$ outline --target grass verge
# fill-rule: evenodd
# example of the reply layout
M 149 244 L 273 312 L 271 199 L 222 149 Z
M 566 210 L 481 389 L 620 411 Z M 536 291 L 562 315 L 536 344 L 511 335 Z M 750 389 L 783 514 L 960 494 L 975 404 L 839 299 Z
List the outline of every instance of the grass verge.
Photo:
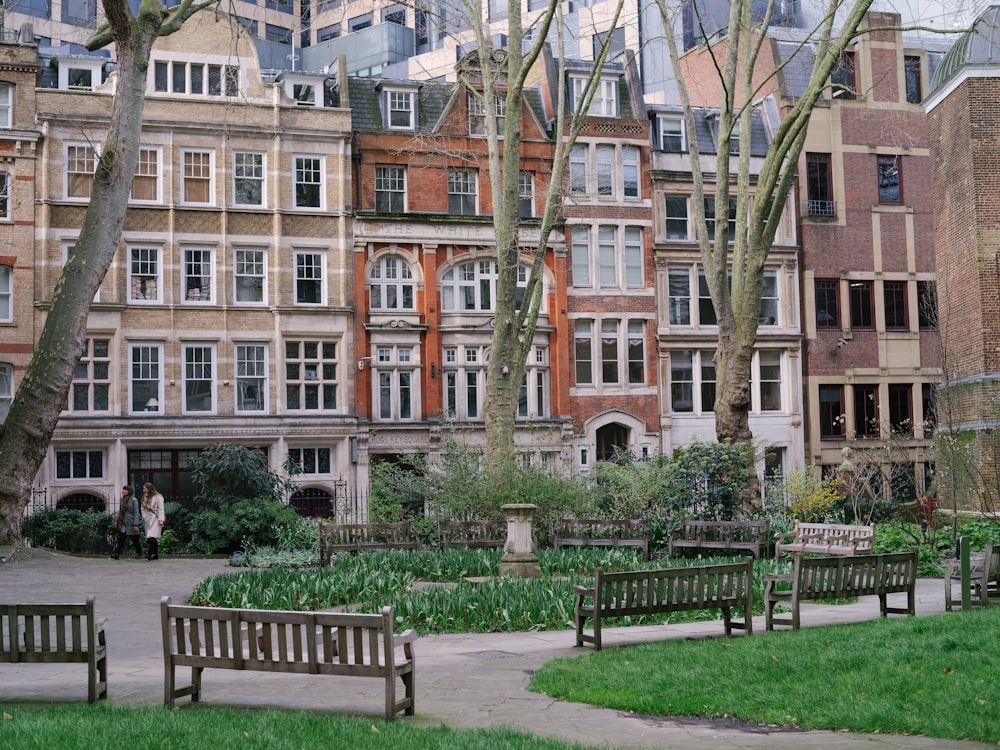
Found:
M 713 717 L 725 715 L 764 725 L 785 725 L 866 733 L 917 734 L 940 738 L 1000 742 L 1000 650 L 990 643 L 1000 627 L 1000 607 L 986 610 L 911 619 L 897 619 L 756 635 L 749 638 L 673 641 L 610 650 L 547 663 L 532 680 L 531 689 L 562 699 L 647 714 Z
M 111 706 L 104 703 L 94 706 L 82 704 L 41 708 L 0 706 L 0 746 L 22 750 L 58 750 L 74 748 L 97 750 L 137 747 L 147 750 L 256 750 L 300 750 L 304 748 L 389 748 L 396 750 L 570 750 L 583 746 L 504 729 L 468 730 L 457 731 L 442 727 L 427 728 L 410 726 L 403 722 L 386 722 L 297 711 L 262 710 L 258 711 L 193 707 L 178 712 L 152 707 L 135 708 Z

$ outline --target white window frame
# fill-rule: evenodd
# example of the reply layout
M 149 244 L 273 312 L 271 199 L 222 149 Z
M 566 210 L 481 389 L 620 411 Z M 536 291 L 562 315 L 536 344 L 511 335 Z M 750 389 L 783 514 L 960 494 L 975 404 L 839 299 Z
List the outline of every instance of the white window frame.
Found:
M 518 196 L 519 214 L 520 218 L 530 218 L 535 216 L 535 198 L 534 173 L 529 171 L 519 171 Z
M 647 331 L 648 321 L 643 318 L 623 316 L 606 316 L 584 319 L 577 319 L 574 325 L 574 351 L 576 383 L 578 387 L 607 391 L 617 391 L 647 386 L 649 376 L 647 358 Z M 581 362 L 590 362 L 590 383 L 580 379 Z M 641 358 L 635 358 L 631 339 L 640 338 Z M 589 347 L 590 360 L 581 360 L 579 356 L 581 343 Z M 640 379 L 633 379 L 632 363 L 641 362 Z
M 74 369 L 73 380 L 64 410 L 68 413 L 77 414 L 107 414 L 110 410 L 112 363 L 111 336 L 95 335 L 86 338 L 82 355 Z M 104 408 L 96 408 L 95 403 L 99 392 L 103 395 Z
M 14 395 L 14 383 L 13 366 L 7 363 L 0 362 L 0 424 L 4 424 L 10 409 Z
M 386 122 L 389 130 L 414 130 L 416 114 L 416 97 L 414 91 L 393 89 L 385 89 Z M 406 123 L 402 124 L 403 116 L 399 117 L 400 122 L 394 122 L 395 116 L 406 113 Z M 405 104 L 409 106 L 403 107 L 399 105 Z
M 478 170 L 467 168 L 449 168 L 447 176 L 448 213 L 452 215 L 473 216 L 479 215 L 479 175 Z M 460 211 L 454 212 L 450 209 L 453 196 L 464 204 L 471 200 L 472 212 Z M 464 188 L 460 191 L 456 188 Z
M 686 124 L 683 116 L 679 115 L 661 115 L 657 118 L 658 122 L 659 147 L 661 151 L 676 152 L 683 153 L 688 151 Z M 672 145 L 673 141 L 680 143 L 678 148 L 667 147 L 668 142 Z
M 182 343 L 182 414 L 208 415 L 215 414 L 217 410 L 217 386 L 216 347 L 215 343 L 200 342 Z M 207 384 L 208 405 L 204 408 L 194 408 L 190 402 L 191 396 L 188 388 L 195 384 Z
M 285 339 L 283 343 L 285 367 L 285 408 L 289 413 L 332 412 L 338 410 L 340 391 L 339 375 L 341 368 L 340 356 L 342 349 L 338 341 L 314 339 Z M 315 406 L 308 406 L 310 393 L 315 394 Z M 289 397 L 293 390 L 298 392 L 294 399 L 298 406 L 292 406 L 293 399 Z M 291 345 L 295 345 L 295 353 L 290 352 Z
M 369 275 L 370 305 L 372 311 L 415 311 L 416 285 L 411 265 L 399 255 L 383 255 L 373 263 Z M 396 299 L 396 304 L 389 304 L 390 298 Z
M 0 82 L 0 128 L 7 129 L 12 128 L 13 116 L 13 94 L 14 88 L 12 84 L 4 82 Z
M 233 170 L 232 174 L 233 204 L 242 207 L 263 207 L 267 206 L 266 189 L 266 154 L 258 151 L 244 150 L 235 150 L 233 154 Z M 244 182 L 248 186 L 256 186 L 257 200 L 241 200 L 241 191 L 238 186 Z
M 518 393 L 515 417 L 518 420 L 543 419 L 549 416 L 550 407 L 549 386 L 549 360 L 547 347 L 532 346 L 527 358 L 525 376 Z
M 268 345 L 264 342 L 236 342 L 234 346 L 234 409 L 237 414 L 266 413 L 268 409 Z M 247 408 L 246 404 L 252 400 L 255 404 L 255 408 Z
M 11 187 L 13 183 L 9 172 L 0 170 L 0 221 L 6 222 L 11 220 Z
M 181 299 L 183 304 L 212 304 L 216 301 L 215 282 L 215 248 L 193 245 L 181 247 Z M 191 282 L 195 279 L 199 279 L 200 283 L 196 285 Z M 204 282 L 207 275 L 207 284 Z
M 466 260 L 449 267 L 442 272 L 439 284 L 442 313 L 485 313 L 495 311 L 497 277 L 496 260 L 480 258 L 473 260 Z M 517 283 L 518 307 L 520 307 L 530 270 L 527 266 L 519 263 Z M 544 313 L 546 306 L 544 298 L 539 313 Z M 485 292 L 489 295 L 489 300 L 482 299 Z
M 645 287 L 644 268 L 644 231 L 641 226 L 603 225 L 594 226 L 574 225 L 571 251 L 573 288 L 596 288 L 608 290 L 640 289 Z
M 325 207 L 325 158 L 320 155 L 298 154 L 293 156 L 293 204 L 296 209 L 312 211 L 322 211 Z M 314 185 L 317 192 L 316 206 L 306 202 L 300 202 L 299 189 L 300 185 L 312 188 Z M 319 178 L 314 181 L 304 179 L 308 176 Z M 306 161 L 316 163 L 307 165 Z
M 233 265 L 234 288 L 233 294 L 234 305 L 265 305 L 267 301 L 267 249 L 263 247 L 238 246 L 234 248 Z M 259 288 L 259 299 L 251 300 L 241 299 L 241 282 L 254 288 Z M 246 256 L 259 254 L 259 259 Z
M 617 77 L 602 76 L 598 82 L 587 113 L 588 116 L 617 118 L 619 114 L 618 107 L 618 91 L 619 81 Z M 573 96 L 573 111 L 576 112 L 580 110 L 581 103 L 588 79 L 587 77 L 571 76 Z
M 181 154 L 181 203 L 189 205 L 198 205 L 209 206 L 214 205 L 215 187 L 215 150 L 197 149 L 182 149 Z M 190 195 L 193 186 L 205 184 L 206 200 L 193 200 Z M 193 160 L 189 163 L 189 158 L 199 157 L 196 164 Z M 200 169 L 204 169 L 207 174 L 202 174 Z M 206 165 L 203 157 L 208 157 Z M 199 173 L 194 173 L 197 168 Z
M 782 351 L 777 349 L 758 349 L 754 352 L 752 375 L 752 395 L 754 412 L 762 414 L 782 413 L 786 411 L 784 403 L 786 389 L 782 387 L 785 358 Z M 772 408 L 764 408 L 765 401 L 764 397 L 765 383 L 770 383 L 777 392 L 777 404 Z
M 85 481 L 105 478 L 107 470 L 107 458 L 104 450 L 76 449 L 53 450 L 53 471 L 54 479 L 61 482 Z M 98 473 L 92 473 L 92 463 L 95 458 L 99 459 L 99 466 Z M 81 473 L 77 473 L 77 464 L 78 456 L 84 465 Z M 67 473 L 63 473 L 61 464 L 68 460 Z
M 467 92 L 469 127 L 469 135 L 475 137 L 485 137 L 487 133 L 485 125 L 487 114 L 486 102 L 481 93 Z M 494 93 L 494 107 L 497 136 L 502 139 L 506 114 L 506 99 L 503 94 Z
M 162 343 L 150 342 L 130 342 L 128 346 L 128 385 L 129 393 L 128 410 L 129 414 L 143 415 L 164 414 L 163 389 L 164 385 L 163 372 L 164 361 L 163 356 L 164 347 Z M 137 380 L 148 381 L 156 381 L 155 393 L 147 396 L 140 409 L 135 408 L 135 401 L 137 397 L 135 384 Z M 136 356 L 144 353 L 148 355 L 137 360 Z M 136 378 L 138 368 L 138 373 L 147 377 Z
M 717 378 L 714 361 L 715 349 L 676 349 L 670 351 L 670 362 L 668 370 L 669 411 L 675 415 L 696 416 L 714 413 L 714 397 L 709 404 L 709 395 L 706 391 L 706 384 L 711 383 L 711 394 L 715 393 Z M 688 383 L 691 390 L 690 409 L 678 410 L 674 407 L 677 401 L 674 386 L 678 383 Z M 677 365 L 690 364 L 690 380 L 677 381 L 676 374 L 683 369 Z M 711 378 L 706 377 L 710 372 Z
M 157 304 L 163 301 L 163 248 L 155 245 L 136 244 L 128 246 L 128 304 Z M 154 295 L 150 296 L 150 281 L 154 286 Z
M 331 476 L 334 472 L 335 450 L 328 446 L 294 446 L 288 448 L 287 459 L 297 467 L 297 476 Z M 324 461 L 327 471 L 321 471 Z
M 2 263 L 0 266 L 0 322 L 11 322 L 13 319 L 13 267 Z
M 483 420 L 484 414 L 487 369 L 489 358 L 489 343 L 482 344 L 444 345 L 443 350 L 442 382 L 443 388 L 443 400 L 442 405 L 446 418 L 460 421 L 469 420 Z
M 293 253 L 294 271 L 294 305 L 311 306 L 321 306 L 326 304 L 327 292 L 326 252 L 321 250 L 298 250 Z M 303 295 L 300 295 L 300 284 L 313 283 L 317 281 L 317 273 L 319 285 L 318 301 L 303 301 Z
M 692 266 L 670 266 L 667 270 L 667 295 L 668 325 L 690 327 L 694 322 L 692 286 Z
M 157 146 L 140 146 L 139 157 L 130 193 L 129 202 L 139 204 L 158 204 L 162 202 L 162 169 L 161 148 Z M 153 198 L 136 198 L 134 194 L 135 188 L 135 183 L 137 179 L 153 180 Z
M 780 325 L 780 314 L 781 310 L 779 280 L 777 269 L 770 268 L 763 271 L 761 312 L 759 320 L 759 327 L 775 327 Z
M 590 170 L 589 145 L 577 143 L 570 149 L 568 164 L 569 191 L 571 195 L 582 196 L 589 194 Z
M 621 193 L 624 200 L 640 200 L 642 197 L 640 149 L 636 146 L 623 145 L 620 150 L 621 180 Z M 630 196 L 627 185 L 634 184 L 634 194 Z
M 663 197 L 664 222 L 663 226 L 664 238 L 668 241 L 690 241 L 692 236 L 691 225 L 690 196 L 686 195 L 666 194 Z M 682 218 L 679 214 L 671 216 L 667 211 L 667 200 L 673 200 L 677 206 L 677 201 L 683 201 L 684 212 Z M 672 234 L 669 225 L 671 221 L 678 223 L 683 220 L 684 225 L 683 236 L 676 236 Z
M 376 345 L 372 368 L 373 410 L 373 421 L 390 422 L 407 422 L 419 420 L 421 416 L 421 406 L 418 349 L 411 345 Z
M 90 144 L 82 143 L 66 143 L 64 149 L 64 199 L 71 201 L 86 202 L 90 200 L 93 188 L 93 178 L 99 156 L 96 147 Z M 80 189 L 71 190 L 72 182 L 79 182 Z M 89 164 L 92 164 L 92 168 L 87 169 Z M 85 195 L 83 190 L 86 186 Z
M 375 165 L 375 211 L 386 213 L 405 213 L 407 209 L 407 169 L 405 165 Z M 401 196 L 402 200 L 401 208 L 397 211 L 390 206 L 390 210 L 386 211 L 379 204 L 379 195 L 389 196 L 389 202 L 394 203 L 394 196 Z

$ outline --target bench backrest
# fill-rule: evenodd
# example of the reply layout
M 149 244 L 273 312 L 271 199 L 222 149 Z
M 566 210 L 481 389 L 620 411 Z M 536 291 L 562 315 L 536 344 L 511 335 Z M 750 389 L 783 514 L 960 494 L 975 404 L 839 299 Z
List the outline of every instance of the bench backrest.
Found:
M 651 523 L 649 519 L 606 519 L 584 518 L 563 518 L 556 524 L 555 538 L 588 539 L 631 539 L 648 540 L 651 535 Z
M 394 663 L 393 644 L 393 607 L 385 607 L 380 614 L 305 612 L 204 607 L 170 604 L 169 597 L 161 599 L 161 619 L 165 660 L 177 666 L 209 667 L 318 674 L 336 673 L 381 676 L 390 672 Z
M 319 523 L 320 542 L 330 548 L 348 548 L 366 546 L 389 545 L 416 545 L 417 541 L 412 532 L 410 522 L 368 524 L 341 524 Z
M 478 520 L 472 521 L 440 520 L 438 526 L 439 541 L 442 546 L 484 545 L 501 544 L 506 540 L 507 525 L 505 520 Z
M 909 552 L 832 557 L 806 557 L 800 554 L 795 555 L 793 586 L 798 599 L 819 598 L 850 597 L 909 591 L 915 583 L 917 564 L 917 552 L 915 548 Z
M 715 521 L 688 520 L 683 521 L 677 532 L 682 538 L 693 539 L 702 539 L 708 541 L 737 541 L 746 542 L 769 541 L 769 522 L 733 521 Z
M 603 617 L 634 615 L 670 610 L 701 609 L 717 606 L 730 606 L 747 601 L 752 585 L 753 557 L 748 557 L 741 563 L 606 573 L 599 567 L 595 573 L 595 606 L 601 609 Z
M 94 597 L 90 596 L 85 603 L 73 604 L 0 604 L 0 661 L 17 663 L 22 662 L 84 663 L 89 661 L 91 652 L 96 645 L 97 631 L 94 609 Z
M 863 552 L 872 550 L 872 541 L 875 531 L 875 525 L 826 524 L 818 523 L 807 523 L 796 521 L 794 529 L 794 536 L 793 543 L 803 542 L 829 545 L 835 547 L 853 547 L 858 551 Z

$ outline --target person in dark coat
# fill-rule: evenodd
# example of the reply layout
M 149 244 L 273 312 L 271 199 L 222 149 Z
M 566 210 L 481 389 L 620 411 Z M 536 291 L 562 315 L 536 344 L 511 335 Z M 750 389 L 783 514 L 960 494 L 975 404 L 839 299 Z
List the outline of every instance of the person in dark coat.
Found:
M 127 538 L 131 541 L 135 554 L 135 559 L 142 559 L 143 553 L 140 538 L 140 509 L 138 500 L 135 496 L 133 488 L 129 485 L 125 485 L 122 490 L 121 507 L 119 513 L 119 519 L 121 523 L 119 527 L 117 542 L 111 558 L 117 560 L 123 551 Z

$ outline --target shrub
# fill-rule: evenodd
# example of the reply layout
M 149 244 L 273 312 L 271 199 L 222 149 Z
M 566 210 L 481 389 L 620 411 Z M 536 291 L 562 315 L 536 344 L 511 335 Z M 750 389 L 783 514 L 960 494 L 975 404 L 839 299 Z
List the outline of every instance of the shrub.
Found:
M 280 501 L 297 489 L 295 484 L 271 469 L 266 456 L 262 451 L 244 446 L 220 443 L 204 449 L 189 463 L 190 477 L 199 490 L 198 499 L 203 506 L 215 506 L 247 498 L 267 498 Z
M 117 531 L 114 524 L 115 515 L 93 511 L 82 511 L 71 509 L 49 509 L 31 514 L 25 518 L 22 529 L 23 536 L 34 546 L 47 547 L 67 552 L 86 553 L 105 553 L 112 547 L 117 535 Z
M 712 442 L 695 442 L 677 449 L 670 458 L 665 470 L 664 489 L 667 500 L 667 510 L 673 515 L 687 515 L 704 520 L 728 520 L 733 518 L 744 508 L 751 506 L 753 498 L 749 490 L 751 477 L 754 471 L 751 451 L 745 446 Z
M 805 522 L 825 522 L 837 513 L 839 519 L 843 509 L 841 496 L 838 490 L 837 481 L 833 478 L 824 480 L 816 473 L 813 466 L 805 470 L 795 470 L 785 477 L 785 492 L 788 499 L 788 511 L 795 519 Z
M 276 546 L 283 537 L 296 533 L 296 529 L 304 523 L 293 508 L 271 498 L 258 498 L 227 503 L 223 506 L 203 509 L 191 522 L 191 548 L 204 554 L 236 552 L 249 545 L 258 547 Z

